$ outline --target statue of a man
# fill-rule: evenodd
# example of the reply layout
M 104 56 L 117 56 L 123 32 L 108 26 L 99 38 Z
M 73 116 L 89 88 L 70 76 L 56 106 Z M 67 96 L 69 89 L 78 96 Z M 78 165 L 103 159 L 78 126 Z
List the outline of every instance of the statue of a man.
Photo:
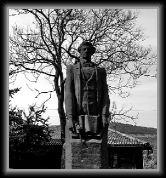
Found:
M 104 68 L 100 68 L 95 65 L 91 60 L 91 56 L 95 53 L 96 48 L 88 41 L 85 41 L 79 46 L 78 51 L 80 54 L 80 61 L 73 65 L 69 65 L 67 68 L 66 87 L 65 92 L 66 90 L 65 97 L 65 105 L 67 118 L 67 122 L 69 130 L 71 131 L 73 136 L 79 136 L 79 134 L 84 137 L 85 136 L 100 136 L 104 130 L 104 129 L 108 129 L 108 124 L 109 110 L 110 102 L 108 92 L 108 88 L 106 80 L 106 72 Z

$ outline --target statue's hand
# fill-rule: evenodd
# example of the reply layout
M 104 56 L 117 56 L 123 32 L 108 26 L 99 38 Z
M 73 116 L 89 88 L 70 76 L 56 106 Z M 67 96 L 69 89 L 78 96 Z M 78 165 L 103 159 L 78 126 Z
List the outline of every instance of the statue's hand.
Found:
M 76 134 L 77 132 L 79 134 L 81 129 L 78 123 L 75 123 L 76 130 Z
M 103 128 L 108 128 L 109 124 L 108 119 L 104 114 L 102 117 Z
M 73 131 L 74 130 L 74 126 L 73 123 L 72 118 L 68 118 L 68 127 L 70 131 Z
M 68 118 L 68 127 L 70 131 L 74 132 L 76 128 L 75 128 L 77 124 L 77 122 L 72 120 L 72 118 Z

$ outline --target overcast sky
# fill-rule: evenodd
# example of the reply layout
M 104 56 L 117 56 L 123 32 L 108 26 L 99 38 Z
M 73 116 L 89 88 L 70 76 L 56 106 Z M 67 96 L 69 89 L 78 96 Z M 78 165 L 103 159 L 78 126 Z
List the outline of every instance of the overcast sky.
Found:
M 117 104 L 118 109 L 121 109 L 122 105 L 126 104 L 126 109 L 129 109 L 132 105 L 133 109 L 130 115 L 136 116 L 139 112 L 139 118 L 137 122 L 138 127 L 139 126 L 152 127 L 157 128 L 157 79 L 148 77 L 141 77 L 139 81 L 140 85 L 136 86 L 135 88 L 130 91 L 130 96 L 124 99 L 116 95 L 110 94 L 111 105 L 114 100 Z M 21 91 L 17 93 L 12 101 L 13 106 L 17 105 L 21 109 L 27 110 L 28 105 L 32 104 L 36 102 L 39 105 L 49 97 L 49 96 L 45 94 L 41 95 L 38 99 L 34 99 L 37 94 L 37 92 L 33 89 L 36 88 L 41 91 L 45 91 L 52 90 L 51 86 L 46 79 L 41 79 L 37 84 L 31 83 L 26 80 L 24 76 L 19 76 L 16 81 L 14 85 L 9 85 L 9 88 L 22 87 Z M 153 53 L 157 54 L 157 9 L 136 9 L 140 12 L 137 21 L 137 26 L 141 26 L 144 30 L 145 35 L 149 37 L 142 43 L 146 47 L 151 45 Z M 44 117 L 50 116 L 50 121 L 51 125 L 58 125 L 60 124 L 58 115 L 57 110 L 57 99 L 55 94 L 52 94 L 51 99 L 45 104 L 48 108 L 47 112 L 44 115 Z M 11 26 L 16 23 L 19 27 L 23 25 L 25 26 L 30 23 L 31 23 L 32 19 L 30 16 L 20 16 L 15 17 L 9 17 L 9 34 L 12 30 Z M 128 121 L 124 121 L 124 123 L 135 124 L 129 120 Z M 118 121 L 121 122 L 123 121 Z

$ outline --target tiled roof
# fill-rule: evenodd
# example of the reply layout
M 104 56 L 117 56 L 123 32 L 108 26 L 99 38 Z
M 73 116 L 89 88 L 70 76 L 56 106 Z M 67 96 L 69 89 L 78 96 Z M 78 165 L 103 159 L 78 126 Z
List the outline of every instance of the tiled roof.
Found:
M 108 145 L 115 146 L 147 146 L 150 144 L 144 141 L 128 135 L 109 128 L 108 133 Z
M 109 128 L 108 133 L 108 146 L 138 146 L 149 146 L 149 143 L 148 143 L 144 141 L 133 137 L 126 134 L 124 134 L 115 130 Z M 50 130 L 52 130 L 51 135 L 52 135 L 52 139 L 51 142 L 48 143 L 48 145 L 61 145 L 62 143 L 61 139 L 60 141 L 61 135 L 60 133 L 61 129 L 60 131 L 60 126 L 55 126 Z

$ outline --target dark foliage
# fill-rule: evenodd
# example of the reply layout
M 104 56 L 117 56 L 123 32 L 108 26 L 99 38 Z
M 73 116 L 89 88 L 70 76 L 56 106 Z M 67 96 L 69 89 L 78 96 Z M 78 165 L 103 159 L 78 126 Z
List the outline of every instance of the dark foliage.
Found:
M 9 110 L 9 167 L 12 168 L 19 169 L 23 168 L 26 169 L 40 168 L 44 168 L 42 163 L 45 162 L 47 157 L 51 157 L 48 155 L 52 152 L 50 147 L 46 147 L 42 146 L 49 142 L 50 138 L 50 134 L 49 127 L 47 123 L 47 122 L 49 118 L 45 119 L 42 118 L 42 114 L 47 109 L 43 106 L 40 110 L 40 108 L 36 109 L 34 105 L 29 107 L 29 115 L 26 115 L 23 111 L 18 109 L 17 107 L 13 108 L 10 105 Z M 12 89 L 14 90 L 9 90 L 9 97 L 14 97 L 12 96 L 20 90 L 17 89 Z M 25 118 L 23 121 L 22 117 L 22 114 L 24 114 Z
M 16 107 L 12 107 L 10 104 L 10 102 L 14 95 L 15 94 L 19 91 L 20 91 L 20 88 L 13 88 L 15 89 L 10 89 L 9 92 L 9 135 L 12 136 L 17 134 L 21 134 L 22 132 L 23 121 L 22 118 L 22 110 L 21 110 Z
M 26 147 L 26 146 L 22 144 L 13 148 L 16 148 L 9 151 L 9 167 L 15 169 L 60 169 L 61 161 L 61 150 L 62 150 L 61 146 L 56 146 L 38 145 L 34 145 L 30 147 Z
M 13 95 L 19 91 L 20 91 L 20 88 L 13 88 L 15 89 L 10 89 L 9 92 L 9 97 L 13 98 Z

